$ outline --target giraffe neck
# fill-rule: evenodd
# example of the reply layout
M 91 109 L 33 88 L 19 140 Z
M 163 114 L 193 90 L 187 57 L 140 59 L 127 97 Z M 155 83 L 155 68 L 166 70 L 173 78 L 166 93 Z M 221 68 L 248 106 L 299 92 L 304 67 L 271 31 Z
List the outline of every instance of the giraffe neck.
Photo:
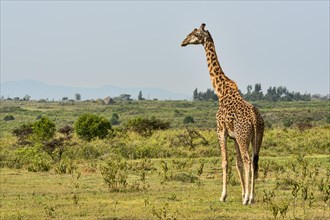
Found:
M 239 93 L 237 88 L 236 83 L 229 79 L 222 70 L 216 53 L 215 46 L 212 40 L 206 40 L 204 47 L 206 54 L 208 68 L 212 83 L 214 89 L 220 101 L 225 98 L 228 94 Z

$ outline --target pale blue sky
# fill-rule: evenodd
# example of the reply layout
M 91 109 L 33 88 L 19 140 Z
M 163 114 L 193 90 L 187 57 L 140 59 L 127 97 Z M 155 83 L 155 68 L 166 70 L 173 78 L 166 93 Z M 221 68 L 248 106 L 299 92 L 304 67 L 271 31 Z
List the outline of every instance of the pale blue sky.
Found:
M 108 84 L 123 87 L 158 87 L 185 94 L 192 94 L 194 89 L 204 90 L 211 87 L 203 46 L 180 47 L 181 42 L 190 31 L 204 22 L 214 39 L 221 65 L 226 74 L 237 83 L 239 88 L 245 92 L 248 84 L 261 83 L 264 93 L 269 86 L 286 86 L 290 91 L 329 94 L 329 1 L 206 1 L 164 1 L 160 2 L 144 1 L 20 1 L 1 1 L 1 81 L 32 79 L 50 84 L 83 87 L 99 87 Z

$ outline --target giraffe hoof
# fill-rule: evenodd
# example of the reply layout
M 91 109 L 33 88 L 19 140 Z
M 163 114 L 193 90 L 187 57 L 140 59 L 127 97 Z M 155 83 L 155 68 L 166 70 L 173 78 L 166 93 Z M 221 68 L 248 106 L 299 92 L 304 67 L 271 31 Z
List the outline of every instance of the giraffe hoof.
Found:
M 243 201 L 243 205 L 248 205 L 249 201 L 248 197 L 247 199 L 244 199 Z
M 225 202 L 226 201 L 226 197 L 228 196 L 225 195 L 223 196 L 221 196 L 220 201 L 221 202 Z

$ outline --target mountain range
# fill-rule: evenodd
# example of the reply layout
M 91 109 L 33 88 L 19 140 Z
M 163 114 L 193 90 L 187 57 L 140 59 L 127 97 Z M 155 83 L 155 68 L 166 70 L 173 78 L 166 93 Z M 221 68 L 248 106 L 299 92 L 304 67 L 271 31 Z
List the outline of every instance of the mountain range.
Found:
M 81 100 L 104 98 L 108 96 L 112 97 L 116 97 L 122 94 L 130 94 L 132 99 L 137 99 L 138 95 L 141 90 L 144 99 L 148 99 L 171 100 L 187 100 L 191 99 L 191 95 L 177 93 L 169 91 L 165 89 L 159 88 L 144 87 L 140 88 L 124 88 L 111 85 L 106 85 L 101 87 L 95 88 L 71 87 L 67 86 L 51 85 L 43 83 L 38 81 L 32 80 L 21 80 L 19 81 L 13 81 L 1 82 L 1 97 L 6 98 L 11 98 L 18 97 L 22 98 L 28 94 L 32 100 L 46 99 L 51 100 L 60 100 L 64 97 L 68 97 L 70 99 L 74 99 L 76 93 L 81 94 Z

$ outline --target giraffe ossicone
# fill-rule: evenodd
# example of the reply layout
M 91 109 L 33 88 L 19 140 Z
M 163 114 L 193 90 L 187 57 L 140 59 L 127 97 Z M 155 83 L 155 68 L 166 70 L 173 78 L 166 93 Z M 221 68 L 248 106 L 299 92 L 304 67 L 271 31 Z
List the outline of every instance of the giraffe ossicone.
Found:
M 227 195 L 228 166 L 227 145 L 227 137 L 234 138 L 236 154 L 236 165 L 241 183 L 243 204 L 253 203 L 254 199 L 254 194 L 255 181 L 257 177 L 258 169 L 259 152 L 261 147 L 264 131 L 264 122 L 262 117 L 257 108 L 243 99 L 239 92 L 236 83 L 227 77 L 223 71 L 218 60 L 213 39 L 208 30 L 205 30 L 205 26 L 204 22 L 198 29 L 196 27 L 183 41 L 181 46 L 186 46 L 192 44 L 200 44 L 204 47 L 206 55 L 208 68 L 213 87 L 219 99 L 219 109 L 216 115 L 217 125 L 217 133 L 221 151 L 223 174 L 222 194 L 219 201 L 225 202 Z M 249 154 L 249 145 L 252 144 L 252 161 Z M 251 188 L 249 186 L 251 181 Z

